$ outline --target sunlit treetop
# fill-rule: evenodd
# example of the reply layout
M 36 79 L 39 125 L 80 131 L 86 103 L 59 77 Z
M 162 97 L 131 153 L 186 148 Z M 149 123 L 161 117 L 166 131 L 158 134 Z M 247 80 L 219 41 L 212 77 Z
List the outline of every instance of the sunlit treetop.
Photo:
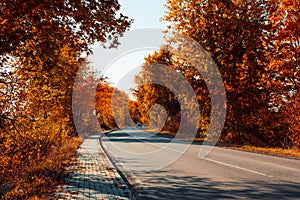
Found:
M 98 42 L 103 44 L 109 40 L 112 45 L 116 45 L 117 37 L 125 31 L 130 25 L 131 21 L 125 16 L 119 13 L 120 5 L 117 0 L 28 0 L 2 0 L 0 3 L 0 20 L 1 24 L 0 43 L 1 55 L 9 53 L 18 55 L 18 48 L 28 45 L 37 49 L 42 45 L 48 45 L 48 48 L 55 48 L 52 43 L 68 44 L 79 52 L 90 52 L 89 45 Z

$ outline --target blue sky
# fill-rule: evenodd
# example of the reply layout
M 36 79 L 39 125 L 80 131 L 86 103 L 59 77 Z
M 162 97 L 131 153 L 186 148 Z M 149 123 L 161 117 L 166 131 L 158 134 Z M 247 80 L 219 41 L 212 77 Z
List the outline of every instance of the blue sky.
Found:
M 166 26 L 166 22 L 160 22 L 160 18 L 164 15 L 165 9 L 166 8 L 162 5 L 165 4 L 165 0 L 118 0 L 121 5 L 121 12 L 125 15 L 126 15 L 135 20 L 133 26 L 132 24 L 132 28 L 136 29 L 137 28 L 163 28 L 163 30 Z
M 154 28 L 164 30 L 166 29 L 167 23 L 160 20 L 163 16 L 166 8 L 162 5 L 165 3 L 165 0 L 118 0 L 121 5 L 121 13 L 125 15 L 134 20 L 134 22 L 129 30 L 133 30 L 147 28 Z M 105 72 L 101 73 L 106 77 L 108 77 L 113 86 L 115 86 L 122 90 L 126 91 L 129 95 L 129 89 L 134 87 L 134 76 L 139 70 L 141 65 L 144 61 L 144 57 L 158 49 L 154 49 L 148 50 L 142 49 L 138 51 L 131 52 L 113 61 Z M 95 60 L 92 55 L 92 61 L 94 61 L 96 66 L 100 66 L 102 64 L 98 62 L 100 56 L 95 51 Z

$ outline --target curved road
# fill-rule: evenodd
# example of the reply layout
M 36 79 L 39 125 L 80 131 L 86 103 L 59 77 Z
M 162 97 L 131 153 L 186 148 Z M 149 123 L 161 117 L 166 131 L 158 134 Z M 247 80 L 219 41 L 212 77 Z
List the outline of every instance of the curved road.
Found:
M 102 139 L 102 145 L 120 168 L 125 174 L 138 192 L 141 199 L 231 199 L 300 199 L 300 160 L 284 158 L 240 151 L 217 147 L 212 147 L 204 145 L 188 144 L 184 142 L 176 141 L 149 133 L 135 128 L 130 128 L 112 132 Z M 200 149 L 202 153 L 206 151 L 209 154 L 204 157 L 199 156 Z

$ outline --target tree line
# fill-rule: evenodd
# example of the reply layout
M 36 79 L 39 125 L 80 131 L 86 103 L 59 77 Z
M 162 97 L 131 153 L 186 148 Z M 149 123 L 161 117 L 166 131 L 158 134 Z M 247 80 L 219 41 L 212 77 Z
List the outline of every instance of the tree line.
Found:
M 116 1 L 93 0 L 89 1 L 80 0 L 68 1 L 64 0 L 46 1 L 41 0 L 27 1 L 20 1 L 2 0 L 0 4 L 0 22 L 1 26 L 0 39 L 0 162 L 0 199 L 9 199 L 45 198 L 44 194 L 49 193 L 61 179 L 66 168 L 76 154 L 77 148 L 81 141 L 77 136 L 72 113 L 72 92 L 76 75 L 81 66 L 86 62 L 86 56 L 91 53 L 90 45 L 99 41 L 102 45 L 107 44 L 112 47 L 116 46 L 118 37 L 129 28 L 131 21 L 119 12 L 120 4 Z
M 96 79 L 93 73 L 89 72 L 89 64 L 85 59 L 91 52 L 90 45 L 97 41 L 103 45 L 110 41 L 108 46 L 116 48 L 118 37 L 129 28 L 132 21 L 119 12 L 120 6 L 117 1 L 93 0 L 75 0 L 71 2 L 63 0 L 49 1 L 19 1 L 1 0 L 0 5 L 0 131 L 0 198 L 13 199 L 40 198 L 58 183 L 66 166 L 70 163 L 80 142 L 78 131 L 88 135 L 99 128 L 108 129 L 132 125 L 138 122 L 153 125 L 174 134 L 178 131 L 182 117 L 180 101 L 185 101 L 184 96 L 178 96 L 169 88 L 156 84 L 139 85 L 142 80 L 157 78 L 161 80 L 172 79 L 168 73 L 155 74 L 151 66 L 158 64 L 183 76 L 190 84 L 198 101 L 200 118 L 196 125 L 198 137 L 206 136 L 210 123 L 212 106 L 206 80 L 188 60 L 163 47 L 146 58 L 141 72 L 135 79 L 139 86 L 135 91 L 136 101 L 132 100 L 123 92 L 111 86 L 105 78 Z M 300 116 L 298 111 L 300 107 L 299 85 L 300 25 L 300 0 L 189 0 L 185 1 L 166 0 L 167 13 L 164 18 L 169 24 L 168 31 L 181 33 L 198 42 L 209 54 L 216 64 L 222 78 L 226 92 L 227 106 L 225 125 L 219 139 L 219 143 L 249 144 L 260 146 L 273 146 L 287 148 L 300 147 Z M 89 84 L 95 84 L 96 94 L 92 102 L 88 94 L 72 108 L 72 91 L 91 92 L 82 90 Z M 87 73 L 82 77 L 82 85 L 73 85 L 80 68 L 87 68 Z M 191 118 L 186 121 L 185 129 L 189 133 L 189 126 L 195 119 Z M 96 117 L 99 123 L 94 123 L 89 119 Z M 75 127 L 76 119 L 80 119 L 80 126 Z M 169 42 L 174 42 L 177 38 L 172 38 Z M 75 130 L 79 127 L 84 130 Z
M 220 143 L 246 144 L 251 145 L 289 148 L 294 147 L 300 147 L 299 107 L 300 49 L 300 1 L 280 0 L 236 1 L 228 0 L 191 0 L 187 1 L 167 0 L 166 4 L 167 12 L 164 18 L 170 24 L 168 30 L 174 33 L 179 33 L 187 36 L 198 42 L 205 49 L 216 64 L 224 83 L 227 101 L 227 113 L 224 127 L 219 139 Z M 197 125 L 198 131 L 197 137 L 205 136 L 210 123 L 211 115 L 211 109 L 210 94 L 203 76 L 195 68 L 190 61 L 169 50 L 165 46 L 172 45 L 172 40 L 178 40 L 174 37 L 170 42 L 154 53 L 146 58 L 141 73 L 136 76 L 136 83 L 139 84 L 140 80 L 151 79 L 156 76 L 163 80 L 167 77 L 168 73 L 162 74 L 153 73 L 153 64 L 162 64 L 167 68 L 175 71 L 185 77 L 193 88 L 199 103 L 200 119 Z M 152 85 L 140 85 L 136 92 L 137 98 L 143 113 L 147 113 L 154 104 L 162 105 L 167 112 L 166 124 L 161 128 L 175 134 L 180 122 L 180 107 L 175 103 L 176 99 L 167 88 L 154 84 Z M 210 66 L 206 65 L 208 72 Z

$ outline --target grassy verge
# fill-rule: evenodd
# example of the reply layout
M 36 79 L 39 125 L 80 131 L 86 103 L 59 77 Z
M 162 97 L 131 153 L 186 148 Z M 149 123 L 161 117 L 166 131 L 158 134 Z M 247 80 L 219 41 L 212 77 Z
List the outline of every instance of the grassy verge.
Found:
M 218 146 L 228 147 L 237 150 L 247 151 L 251 152 L 260 153 L 268 155 L 271 155 L 285 157 L 296 158 L 300 159 L 300 150 L 298 149 L 284 149 L 280 148 L 260 147 L 251 146 L 247 145 L 243 146 L 232 145 L 222 144 Z M 167 132 L 160 132 L 158 133 L 152 130 L 149 129 L 146 131 L 151 132 L 152 132 L 158 135 L 160 135 L 166 137 L 173 138 L 174 136 L 174 134 Z M 191 140 L 195 143 L 199 143 L 203 142 L 206 138 L 178 138 L 181 140 L 187 141 L 191 141 Z
M 231 148 L 238 150 L 248 151 L 250 152 L 261 153 L 269 155 L 274 155 L 284 157 L 289 157 L 296 158 L 300 159 L 300 151 L 296 149 L 287 149 L 275 148 L 263 147 L 259 147 L 244 145 L 246 146 L 234 146 Z

